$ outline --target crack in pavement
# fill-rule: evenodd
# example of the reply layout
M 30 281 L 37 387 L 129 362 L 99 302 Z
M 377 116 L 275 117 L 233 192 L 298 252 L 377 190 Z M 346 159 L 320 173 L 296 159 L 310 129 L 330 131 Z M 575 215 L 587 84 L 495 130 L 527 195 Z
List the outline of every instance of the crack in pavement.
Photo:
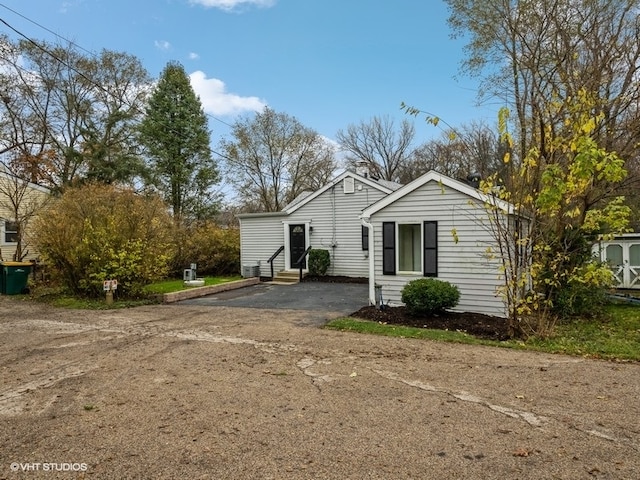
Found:
M 259 349 L 267 353 L 276 353 L 280 351 L 294 352 L 298 351 L 297 346 L 277 343 L 262 342 L 251 339 L 233 336 L 212 333 L 195 330 L 193 331 L 187 331 L 177 332 L 179 331 L 161 333 L 159 336 L 168 337 L 172 337 L 184 340 L 203 341 L 213 343 L 223 343 L 235 345 L 249 345 Z
M 541 427 L 552 420 L 550 417 L 534 414 L 536 413 L 511 408 L 493 404 L 486 400 L 462 391 L 457 392 L 444 388 L 435 386 L 416 380 L 409 380 L 402 377 L 394 372 L 379 370 L 371 370 L 375 373 L 387 379 L 407 385 L 427 392 L 443 394 L 451 396 L 455 399 L 483 406 L 491 410 L 505 415 L 511 418 L 522 420 L 533 427 Z M 570 426 L 576 430 L 588 435 L 619 444 L 623 444 L 640 451 L 639 445 L 631 441 L 626 441 L 616 436 L 599 431 L 594 428 L 587 427 L 581 428 L 574 424 Z M 555 419 L 561 423 L 568 423 L 562 421 Z
M 69 378 L 79 377 L 84 375 L 93 368 L 74 365 L 63 365 L 38 375 L 32 380 L 12 388 L 8 388 L 0 391 L 0 415 L 16 415 L 20 413 L 24 410 L 24 395 L 32 391 L 50 387 L 57 383 Z
M 304 357 L 297 362 L 296 365 L 305 375 L 311 377 L 314 384 L 317 383 L 329 382 L 335 379 L 332 376 L 311 371 L 311 367 L 312 367 L 318 364 L 323 364 L 327 365 L 331 364 L 331 361 L 327 359 L 320 360 L 318 361 L 308 357 Z
M 462 391 L 455 392 L 445 388 L 438 387 L 416 380 L 408 380 L 393 372 L 378 370 L 372 370 L 376 373 L 386 379 L 402 383 L 428 392 L 445 394 L 453 397 L 459 400 L 484 406 L 492 410 L 510 417 L 523 420 L 530 425 L 536 427 L 540 427 L 549 420 L 547 417 L 537 415 L 533 413 L 493 404 L 486 400 Z

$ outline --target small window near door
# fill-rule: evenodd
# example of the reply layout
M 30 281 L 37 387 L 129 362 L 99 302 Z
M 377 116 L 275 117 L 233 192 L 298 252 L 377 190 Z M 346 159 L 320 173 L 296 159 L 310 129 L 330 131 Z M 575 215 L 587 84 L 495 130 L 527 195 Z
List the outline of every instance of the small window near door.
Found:
M 18 225 L 16 222 L 12 222 L 5 219 L 4 226 L 4 243 L 18 243 Z
M 369 249 L 369 228 L 363 225 L 362 224 L 361 236 L 362 246 L 362 250 L 364 251 L 368 251 Z

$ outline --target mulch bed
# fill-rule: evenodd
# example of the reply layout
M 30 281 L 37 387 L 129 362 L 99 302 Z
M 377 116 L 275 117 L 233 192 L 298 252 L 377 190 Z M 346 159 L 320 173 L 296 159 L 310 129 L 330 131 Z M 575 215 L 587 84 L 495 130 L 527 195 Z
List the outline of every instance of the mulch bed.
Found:
M 408 313 L 405 307 L 387 307 L 380 309 L 374 306 L 367 306 L 351 314 L 351 317 L 374 321 L 386 324 L 400 325 L 414 327 L 464 332 L 477 338 L 493 340 L 505 340 L 509 338 L 507 331 L 505 319 L 477 313 L 465 312 L 444 312 L 440 314 L 428 316 L 413 316 Z
M 372 306 L 367 306 L 351 314 L 351 317 L 388 324 L 408 326 L 413 327 L 464 332 L 477 338 L 501 341 L 510 338 L 507 332 L 506 319 L 472 312 L 444 312 L 436 315 L 426 316 L 413 316 L 408 313 L 405 307 L 391 307 L 387 306 L 382 309 Z M 303 282 L 355 283 L 368 283 L 368 279 L 363 277 L 329 276 L 308 276 L 303 277 Z

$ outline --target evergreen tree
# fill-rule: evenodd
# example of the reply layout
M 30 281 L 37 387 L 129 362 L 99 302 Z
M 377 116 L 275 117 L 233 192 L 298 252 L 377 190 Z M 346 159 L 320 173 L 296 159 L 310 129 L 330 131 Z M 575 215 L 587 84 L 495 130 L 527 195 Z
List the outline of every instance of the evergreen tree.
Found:
M 164 69 L 156 87 L 150 98 L 145 117 L 140 128 L 140 142 L 146 148 L 147 164 L 147 184 L 160 192 L 173 211 L 174 218 L 177 222 L 205 219 L 217 211 L 217 195 L 212 188 L 219 180 L 217 165 L 213 159 L 210 146 L 210 136 L 207 126 L 207 119 L 198 96 L 194 92 L 182 65 L 171 61 Z

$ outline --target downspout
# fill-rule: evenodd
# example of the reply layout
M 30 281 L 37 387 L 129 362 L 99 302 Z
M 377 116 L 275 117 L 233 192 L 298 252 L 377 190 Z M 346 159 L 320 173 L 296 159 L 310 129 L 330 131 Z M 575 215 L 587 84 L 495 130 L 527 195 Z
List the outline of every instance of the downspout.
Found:
M 369 223 L 370 219 L 368 218 L 360 217 L 362 225 L 368 228 L 369 235 L 368 233 L 369 269 L 369 305 L 375 305 L 375 264 L 374 257 L 375 259 L 374 242 L 374 237 L 373 224 Z

